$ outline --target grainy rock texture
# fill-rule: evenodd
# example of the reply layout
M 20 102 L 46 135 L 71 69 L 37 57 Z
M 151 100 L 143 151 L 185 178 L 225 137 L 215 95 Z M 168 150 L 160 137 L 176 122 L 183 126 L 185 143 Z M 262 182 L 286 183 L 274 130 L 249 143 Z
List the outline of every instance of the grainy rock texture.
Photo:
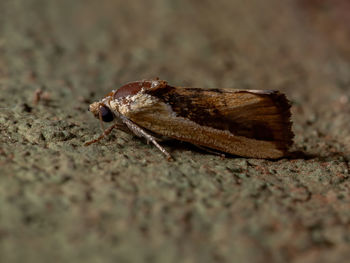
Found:
M 211 0 L 151 0 L 147 1 L 85 0 L 0 0 L 0 262 L 296 262 L 343 262 L 350 257 L 350 184 L 349 171 L 350 149 L 350 30 L 348 1 L 271 0 L 267 1 Z M 287 94 L 293 104 L 293 129 L 296 135 L 291 158 L 274 161 L 229 157 L 225 159 L 198 150 L 185 144 L 172 143 L 165 146 L 176 158 L 176 162 L 167 162 L 156 148 L 122 132 L 115 132 L 102 142 L 84 148 L 82 144 L 100 134 L 99 123 L 87 111 L 88 104 L 128 81 L 159 77 L 174 85 L 208 88 L 278 89 Z

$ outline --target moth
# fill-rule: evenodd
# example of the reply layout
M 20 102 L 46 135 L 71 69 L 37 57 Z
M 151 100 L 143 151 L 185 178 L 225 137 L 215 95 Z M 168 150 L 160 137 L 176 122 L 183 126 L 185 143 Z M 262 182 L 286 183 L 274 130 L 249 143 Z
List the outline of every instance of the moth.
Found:
M 158 142 L 164 139 L 173 139 L 190 143 L 209 150 L 213 150 L 243 157 L 264 158 L 274 159 L 285 156 L 292 143 L 293 135 L 290 118 L 290 104 L 285 95 L 276 90 L 246 90 L 224 89 L 205 89 L 169 86 L 166 81 L 157 79 L 131 82 L 124 85 L 117 90 L 113 90 L 100 101 L 92 103 L 89 107 L 89 111 L 102 122 L 114 122 L 96 139 L 84 144 L 88 145 L 97 142 L 110 133 L 115 128 L 131 133 L 152 143 L 170 160 L 171 156 Z

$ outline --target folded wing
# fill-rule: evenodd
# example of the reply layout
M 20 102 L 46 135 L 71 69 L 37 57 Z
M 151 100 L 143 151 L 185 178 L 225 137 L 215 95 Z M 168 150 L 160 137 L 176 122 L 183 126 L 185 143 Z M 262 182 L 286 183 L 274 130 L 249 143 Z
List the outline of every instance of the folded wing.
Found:
M 293 134 L 291 130 L 290 113 L 290 105 L 284 94 L 277 91 L 263 90 L 237 90 L 215 89 L 206 90 L 190 88 L 176 87 L 165 85 L 160 88 L 145 91 L 158 99 L 159 103 L 151 110 L 146 110 L 131 117 L 135 122 L 156 133 L 200 145 L 242 156 L 266 158 L 276 158 L 284 156 L 292 142 Z

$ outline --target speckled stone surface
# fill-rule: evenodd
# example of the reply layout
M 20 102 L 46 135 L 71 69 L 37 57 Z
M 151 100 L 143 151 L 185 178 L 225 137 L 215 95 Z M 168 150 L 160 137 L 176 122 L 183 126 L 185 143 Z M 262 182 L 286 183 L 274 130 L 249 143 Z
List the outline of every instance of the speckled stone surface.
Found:
M 350 6 L 347 1 L 301 0 L 238 1 L 154 0 L 147 1 L 79 0 L 0 0 L 0 262 L 289 262 L 343 262 L 350 257 L 350 186 L 349 171 L 350 149 L 350 27 L 348 21 Z M 126 82 L 158 76 L 174 85 L 208 88 L 280 89 L 292 100 L 293 128 L 296 135 L 291 157 L 275 161 L 229 157 L 223 158 L 200 151 L 186 144 L 170 143 L 165 145 L 175 158 L 176 162 L 168 162 L 156 148 L 122 132 L 115 132 L 105 140 L 88 147 L 81 145 L 100 134 L 99 124 L 87 110 L 88 105 Z M 41 100 L 34 102 L 37 89 L 44 92 Z

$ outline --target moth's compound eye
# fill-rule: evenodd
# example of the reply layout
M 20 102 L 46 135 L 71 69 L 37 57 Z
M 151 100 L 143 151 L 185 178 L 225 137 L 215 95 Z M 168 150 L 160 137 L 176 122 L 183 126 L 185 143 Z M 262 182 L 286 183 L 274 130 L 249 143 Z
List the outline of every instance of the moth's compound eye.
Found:
M 108 107 L 104 106 L 102 106 L 101 108 L 100 106 L 100 111 L 101 117 L 104 122 L 109 122 L 113 121 L 114 117 L 114 115 Z

